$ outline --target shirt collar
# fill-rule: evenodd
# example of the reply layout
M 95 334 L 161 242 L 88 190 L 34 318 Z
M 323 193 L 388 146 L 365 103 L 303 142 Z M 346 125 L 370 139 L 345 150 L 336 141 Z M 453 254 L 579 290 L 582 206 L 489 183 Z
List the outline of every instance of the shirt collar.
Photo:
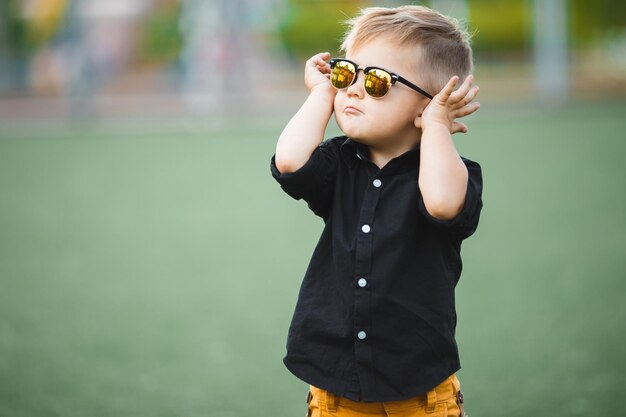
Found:
M 416 147 L 393 159 L 381 170 L 381 173 L 389 174 L 405 172 L 419 167 L 419 144 Z M 343 157 L 346 163 L 350 163 L 367 162 L 373 164 L 369 157 L 369 150 L 367 146 L 361 143 L 352 140 L 346 137 L 346 140 L 342 143 L 340 148 Z
M 342 143 L 341 147 L 341 151 L 343 155 L 347 160 L 353 161 L 355 157 L 359 160 L 370 161 L 369 156 L 369 150 L 366 145 L 360 143 L 352 140 L 346 137 L 346 140 Z

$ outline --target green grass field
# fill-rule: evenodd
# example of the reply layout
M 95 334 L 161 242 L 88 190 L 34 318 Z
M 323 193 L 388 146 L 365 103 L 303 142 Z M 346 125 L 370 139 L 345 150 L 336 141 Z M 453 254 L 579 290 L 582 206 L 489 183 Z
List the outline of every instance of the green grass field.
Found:
M 0 127 L 0 417 L 53 416 L 144 416 L 287 417 L 304 415 L 306 387 L 282 366 L 286 336 L 302 276 L 323 224 L 304 205 L 285 196 L 269 174 L 269 160 L 284 117 L 272 123 L 227 124 L 221 127 L 185 124 L 75 127 Z M 500 417 L 618 415 L 624 412 L 619 389 L 626 381 L 625 338 L 626 295 L 626 104 L 572 106 L 560 111 L 485 104 L 470 122 L 470 134 L 455 139 L 462 154 L 481 163 L 484 176 L 484 208 L 478 232 L 463 245 L 464 272 L 457 290 L 458 326 L 457 335 L 463 368 L 459 373 L 470 417 Z

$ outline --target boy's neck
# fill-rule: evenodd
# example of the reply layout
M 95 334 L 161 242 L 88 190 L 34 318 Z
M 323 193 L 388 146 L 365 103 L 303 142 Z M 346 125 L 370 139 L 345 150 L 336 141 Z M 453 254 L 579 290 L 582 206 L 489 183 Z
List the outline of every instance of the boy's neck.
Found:
M 386 146 L 380 147 L 373 145 L 368 145 L 369 155 L 371 161 L 381 170 L 388 162 L 397 157 L 418 146 L 421 138 L 411 143 L 396 144 L 393 146 Z

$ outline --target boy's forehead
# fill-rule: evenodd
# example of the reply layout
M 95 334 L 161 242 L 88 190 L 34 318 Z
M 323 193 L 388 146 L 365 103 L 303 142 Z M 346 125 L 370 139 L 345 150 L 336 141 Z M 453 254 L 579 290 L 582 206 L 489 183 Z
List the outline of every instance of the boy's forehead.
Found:
M 366 40 L 359 44 L 349 48 L 346 52 L 346 57 L 353 60 L 361 66 L 378 66 L 393 70 L 401 71 L 401 69 L 413 72 L 419 68 L 420 58 L 420 49 L 419 45 L 401 45 L 391 37 L 379 37 Z

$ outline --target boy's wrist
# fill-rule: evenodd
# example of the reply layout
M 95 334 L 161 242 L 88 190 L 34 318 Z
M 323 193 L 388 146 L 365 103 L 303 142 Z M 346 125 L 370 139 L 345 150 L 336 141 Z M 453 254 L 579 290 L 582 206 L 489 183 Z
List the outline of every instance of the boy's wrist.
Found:
M 446 133 L 451 136 L 452 134 L 451 127 L 449 123 L 444 121 L 438 120 L 422 120 L 422 135 L 430 135 L 431 133 L 440 134 Z
M 331 106 L 333 106 L 335 96 L 337 91 L 333 86 L 320 84 L 311 88 L 309 95 L 310 99 L 318 100 L 322 102 L 327 103 Z
M 312 95 L 314 94 L 321 97 L 326 96 L 331 98 L 334 100 L 337 90 L 329 83 L 323 83 L 315 85 L 310 89 L 309 93 Z

